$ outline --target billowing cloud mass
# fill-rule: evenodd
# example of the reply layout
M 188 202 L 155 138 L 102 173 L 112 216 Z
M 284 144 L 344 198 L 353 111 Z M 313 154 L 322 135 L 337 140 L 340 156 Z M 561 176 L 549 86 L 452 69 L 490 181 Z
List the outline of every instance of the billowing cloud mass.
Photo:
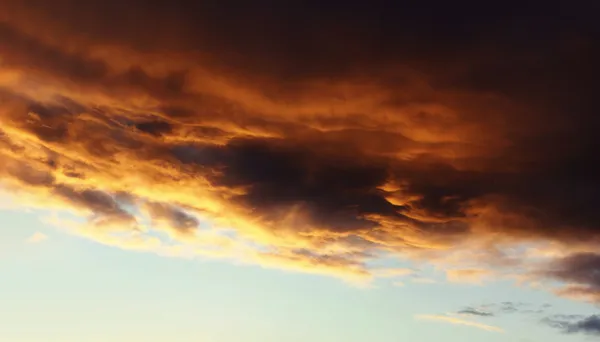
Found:
M 360 278 L 373 276 L 368 264 L 382 255 L 430 261 L 448 269 L 480 270 L 477 276 L 511 272 L 535 274 L 538 278 L 574 282 L 573 291 L 596 291 L 595 280 L 578 272 L 589 265 L 571 261 L 569 254 L 596 251 L 600 240 L 600 167 L 598 156 L 599 107 L 597 97 L 600 54 L 596 10 L 577 5 L 493 6 L 485 2 L 467 8 L 450 2 L 409 7 L 387 1 L 181 1 L 95 0 L 7 1 L 0 6 L 0 175 L 4 189 L 25 205 L 67 210 L 86 219 L 55 222 L 75 234 L 120 247 L 177 256 L 229 258 L 263 265 Z M 554 258 L 566 258 L 552 271 Z M 532 266 L 552 264 L 540 273 Z

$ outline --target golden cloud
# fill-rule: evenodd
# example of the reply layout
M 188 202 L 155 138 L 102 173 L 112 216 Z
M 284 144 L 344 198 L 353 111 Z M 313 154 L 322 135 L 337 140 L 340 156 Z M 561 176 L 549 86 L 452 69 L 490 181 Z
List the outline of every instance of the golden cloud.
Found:
M 597 48 L 583 30 L 574 33 L 581 43 L 571 46 L 549 29 L 538 47 L 505 43 L 515 36 L 487 26 L 475 18 L 461 18 L 490 37 L 477 44 L 445 26 L 435 26 L 431 11 L 382 18 L 377 6 L 333 19 L 336 8 L 324 9 L 311 25 L 304 21 L 311 6 L 269 4 L 269 12 L 260 4 L 230 7 L 204 4 L 156 5 L 134 1 L 58 1 L 40 7 L 10 0 L 0 5 L 0 174 L 3 186 L 22 204 L 73 212 L 85 220 L 53 222 L 79 235 L 117 247 L 185 257 L 216 257 L 360 279 L 393 275 L 368 266 L 384 254 L 428 261 L 449 270 L 449 279 L 480 279 L 489 267 L 527 273 L 522 257 L 527 246 L 560 243 L 590 247 L 599 245 L 600 214 L 594 204 L 600 200 L 600 168 L 596 161 L 597 103 L 592 99 Z M 111 18 L 108 26 L 101 18 Z

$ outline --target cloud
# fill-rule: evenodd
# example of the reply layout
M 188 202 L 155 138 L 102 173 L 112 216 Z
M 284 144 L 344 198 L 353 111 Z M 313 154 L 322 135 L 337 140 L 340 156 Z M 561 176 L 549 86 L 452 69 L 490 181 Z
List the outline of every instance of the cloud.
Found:
M 552 306 L 549 304 L 536 305 L 531 303 L 517 302 L 506 301 L 498 303 L 489 303 L 476 306 L 467 306 L 456 312 L 458 314 L 485 317 L 492 317 L 507 314 L 541 314 L 547 311 Z
M 436 283 L 436 280 L 431 278 L 418 277 L 414 277 L 410 280 L 414 283 L 425 284 L 432 284 Z
M 452 269 L 446 271 L 446 275 L 448 280 L 452 282 L 481 284 L 485 278 L 487 278 L 491 273 L 491 271 L 483 269 Z
M 499 304 L 499 310 L 504 313 L 513 313 L 521 311 L 527 304 L 520 302 L 514 302 L 506 301 Z
M 493 332 L 504 332 L 504 330 L 498 327 L 479 323 L 477 322 L 470 321 L 459 318 L 449 316 L 435 315 L 417 315 L 416 318 L 423 320 L 431 320 L 440 321 L 452 324 L 469 326 L 480 329 Z
M 467 307 L 457 312 L 458 314 L 471 315 L 476 316 L 489 317 L 494 316 L 494 313 L 480 310 L 475 308 Z
M 575 253 L 565 257 L 552 261 L 546 270 L 539 272 L 538 276 L 560 281 L 567 284 L 554 291 L 561 296 L 577 299 L 581 299 L 595 303 L 600 303 L 600 278 L 599 274 L 600 268 L 600 255 L 592 253 Z
M 600 316 L 594 315 L 585 317 L 580 315 L 555 315 L 543 319 L 542 323 L 554 328 L 561 330 L 564 334 L 577 334 L 579 333 L 589 335 L 600 336 Z
M 199 225 L 199 220 L 195 217 L 176 207 L 168 204 L 160 203 L 144 203 L 143 207 L 147 212 L 151 219 L 153 224 L 158 226 L 165 225 L 169 233 L 179 236 L 194 235 Z
M 35 232 L 35 233 L 26 239 L 26 242 L 30 244 L 35 244 L 40 243 L 47 240 L 48 238 L 48 236 L 40 232 Z
M 176 1 L 159 5 L 138 1 L 55 1 L 51 7 L 37 0 L 26 6 L 15 0 L 0 4 L 0 180 L 23 205 L 56 209 L 78 215 L 80 228 L 69 231 L 103 243 L 161 254 L 227 258 L 276 267 L 369 279 L 379 274 L 368 265 L 383 255 L 433 263 L 445 269 L 450 280 L 479 281 L 494 268 L 494 276 L 529 271 L 531 260 L 522 249 L 553 243 L 591 250 L 599 245 L 600 166 L 596 161 L 598 106 L 594 90 L 598 73 L 598 43 L 590 33 L 597 24 L 593 12 L 571 6 L 515 9 L 443 5 L 433 12 L 426 6 L 391 6 L 384 1 L 319 4 L 305 1 L 236 3 Z M 570 291 L 591 297 L 596 289 L 593 280 L 566 272 L 546 273 L 541 278 L 577 283 Z M 575 24 L 561 21 L 566 12 L 578 18 Z

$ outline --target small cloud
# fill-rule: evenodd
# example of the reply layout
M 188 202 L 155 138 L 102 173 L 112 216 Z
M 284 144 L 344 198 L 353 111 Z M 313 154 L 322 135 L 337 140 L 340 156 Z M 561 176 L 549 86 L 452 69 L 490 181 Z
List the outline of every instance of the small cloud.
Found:
M 33 244 L 41 243 L 42 242 L 48 239 L 48 236 L 40 232 L 36 232 L 28 238 L 26 239 L 26 243 Z
M 465 320 L 460 318 L 442 315 L 416 315 L 415 318 L 422 320 L 431 320 L 440 321 L 452 324 L 469 326 L 480 329 L 493 332 L 499 332 L 501 333 L 505 331 L 498 327 L 484 324 L 476 322 Z
M 395 281 L 393 284 L 394 286 L 399 287 L 403 287 L 404 285 L 404 283 L 400 281 Z
M 494 316 L 494 313 L 487 311 L 485 311 L 470 307 L 467 307 L 457 312 L 457 313 L 465 315 L 479 316 L 484 317 L 489 317 Z
M 447 279 L 452 282 L 461 283 L 481 284 L 484 280 L 486 278 L 490 276 L 491 272 L 487 270 L 481 269 L 454 269 L 446 271 Z
M 500 310 L 504 313 L 514 313 L 519 311 L 519 307 L 520 308 L 524 306 L 524 303 L 518 303 L 510 302 L 506 301 L 508 302 L 502 302 L 500 305 Z

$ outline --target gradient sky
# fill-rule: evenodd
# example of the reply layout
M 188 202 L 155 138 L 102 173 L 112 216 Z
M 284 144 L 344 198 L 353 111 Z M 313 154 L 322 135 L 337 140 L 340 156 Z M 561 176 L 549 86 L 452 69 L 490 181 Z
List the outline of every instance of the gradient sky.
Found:
M 600 157 L 598 87 L 600 72 L 600 5 L 537 3 L 399 5 L 391 1 L 250 1 L 32 0 L 0 2 L 0 341 L 20 342 L 153 341 L 450 341 L 585 341 L 600 338 Z
M 395 341 L 407 339 L 422 341 L 507 341 L 588 341 L 584 336 L 565 336 L 539 322 L 545 317 L 567 313 L 585 315 L 595 314 L 594 306 L 558 298 L 542 291 L 516 286 L 506 281 L 483 285 L 447 283 L 438 272 L 432 271 L 425 274 L 437 283 L 422 283 L 402 278 L 403 286 L 395 284 L 399 279 L 386 279 L 374 282 L 369 288 L 352 286 L 332 277 L 316 276 L 213 261 L 192 261 L 124 251 L 64 234 L 38 220 L 48 214 L 41 212 L 17 213 L 2 211 L 2 252 L 0 265 L 4 279 L 9 280 L 2 284 L 0 317 L 3 322 L 0 337 L 4 341 L 138 341 L 259 341 L 272 340 L 307 341 Z M 492 330 L 431 320 L 419 319 L 420 315 L 453 317 L 497 328 Z M 481 311 L 494 312 L 494 317 L 482 317 L 457 313 L 469 306 L 475 307 L 495 304 Z

